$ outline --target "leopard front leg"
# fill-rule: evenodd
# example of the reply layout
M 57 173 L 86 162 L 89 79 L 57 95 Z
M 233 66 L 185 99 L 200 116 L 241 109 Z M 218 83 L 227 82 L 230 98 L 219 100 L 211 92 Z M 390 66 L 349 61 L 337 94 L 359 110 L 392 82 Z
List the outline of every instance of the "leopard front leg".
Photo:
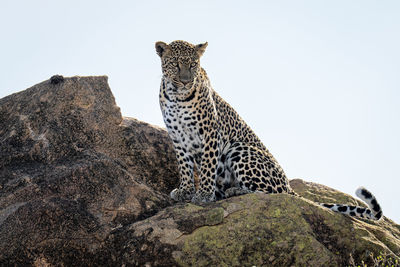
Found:
M 200 183 L 199 188 L 194 196 L 193 195 L 192 202 L 195 203 L 202 203 L 211 202 L 216 200 L 215 192 L 216 188 L 216 173 L 219 151 L 218 152 L 219 137 L 216 131 L 215 131 L 206 136 L 205 140 L 205 144 L 203 147 L 201 162 L 200 167 Z
M 171 191 L 170 196 L 173 200 L 181 202 L 192 199 L 192 198 L 195 193 L 195 189 L 193 177 L 193 165 L 194 167 L 193 157 L 188 153 L 186 149 L 174 143 L 176 156 L 178 162 L 178 166 L 180 177 L 180 183 L 179 188 L 175 188 L 175 189 Z

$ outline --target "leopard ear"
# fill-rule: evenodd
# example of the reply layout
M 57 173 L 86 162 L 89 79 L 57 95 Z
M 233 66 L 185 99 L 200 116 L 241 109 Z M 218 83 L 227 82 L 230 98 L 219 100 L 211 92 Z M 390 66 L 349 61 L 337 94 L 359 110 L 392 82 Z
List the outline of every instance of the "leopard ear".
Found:
M 195 46 L 196 52 L 198 53 L 199 57 L 201 57 L 205 51 L 206 47 L 208 46 L 208 42 L 204 42 L 206 43 L 199 44 Z
M 155 47 L 158 55 L 161 57 L 170 49 L 168 45 L 166 43 L 159 41 L 155 43 Z

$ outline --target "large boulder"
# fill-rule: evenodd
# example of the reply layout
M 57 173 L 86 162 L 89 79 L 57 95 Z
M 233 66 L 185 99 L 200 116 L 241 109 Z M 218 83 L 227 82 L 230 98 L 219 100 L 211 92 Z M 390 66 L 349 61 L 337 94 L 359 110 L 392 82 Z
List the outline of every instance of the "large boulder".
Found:
M 107 77 L 72 77 L 57 83 L 48 80 L 21 92 L 0 99 L 0 261 L 12 264 L 31 264 L 42 257 L 51 258 L 52 263 L 73 263 L 78 259 L 84 265 L 91 262 L 89 255 L 99 247 L 112 229 L 149 217 L 172 203 L 166 193 L 176 187 L 178 174 L 172 146 L 165 131 L 134 119 L 122 117 L 107 83 Z
M 120 254 L 119 260 L 107 262 L 111 265 L 116 265 L 122 262 L 140 266 L 168 266 L 172 265 L 193 266 L 346 266 L 353 261 L 359 264 L 363 261 L 372 264 L 373 260 L 369 254 L 375 255 L 375 259 L 382 254 L 395 259 L 400 255 L 400 227 L 388 219 L 378 223 L 358 220 L 329 211 L 304 198 L 283 194 L 270 195 L 257 193 L 233 198 L 202 206 L 190 204 L 181 204 L 166 208 L 156 215 L 112 232 L 107 241 L 108 259 L 112 259 L 111 255 Z M 301 188 L 308 192 L 314 192 L 318 199 L 330 198 L 335 194 L 355 202 L 351 197 L 329 188 L 295 179 L 291 183 L 294 189 Z
M 178 185 L 178 172 L 172 145 L 165 130 L 131 118 L 123 118 L 107 83 L 107 77 L 79 77 L 65 78 L 57 76 L 23 91 L 0 99 L 0 266 L 192 266 L 231 266 L 271 265 L 276 266 L 338 266 L 376 262 L 381 254 L 396 260 L 400 254 L 400 226 L 386 218 L 378 222 L 353 219 L 317 206 L 314 201 L 363 204 L 349 196 L 327 187 L 294 179 L 290 184 L 301 197 L 280 194 L 276 195 L 250 194 L 200 206 L 188 203 L 173 204 L 167 194 Z

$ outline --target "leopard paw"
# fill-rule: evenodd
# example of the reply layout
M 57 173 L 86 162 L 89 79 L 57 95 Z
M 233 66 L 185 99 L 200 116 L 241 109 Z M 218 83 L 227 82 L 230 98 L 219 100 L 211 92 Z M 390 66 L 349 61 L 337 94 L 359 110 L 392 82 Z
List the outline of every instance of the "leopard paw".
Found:
M 175 201 L 179 202 L 183 202 L 187 200 L 191 200 L 194 194 L 194 190 L 185 190 L 176 188 L 170 192 L 170 197 Z
M 251 191 L 251 190 L 239 187 L 230 187 L 232 188 L 228 188 L 225 192 L 225 197 L 227 198 L 235 196 L 238 196 L 250 193 L 254 193 L 254 191 Z
M 196 203 L 194 204 L 199 204 L 203 203 L 212 202 L 216 201 L 216 197 L 214 192 L 210 192 L 202 191 L 198 190 L 191 200 L 191 202 Z

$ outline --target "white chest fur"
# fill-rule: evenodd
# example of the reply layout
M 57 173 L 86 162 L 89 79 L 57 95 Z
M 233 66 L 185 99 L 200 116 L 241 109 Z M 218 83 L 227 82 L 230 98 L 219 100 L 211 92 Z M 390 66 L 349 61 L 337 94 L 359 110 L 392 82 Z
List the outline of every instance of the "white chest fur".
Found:
M 183 148 L 196 159 L 201 155 L 202 139 L 199 133 L 198 122 L 196 118 L 195 111 L 190 103 L 181 103 L 173 98 L 173 95 L 163 99 L 161 106 L 164 120 L 169 134 L 175 145 Z

